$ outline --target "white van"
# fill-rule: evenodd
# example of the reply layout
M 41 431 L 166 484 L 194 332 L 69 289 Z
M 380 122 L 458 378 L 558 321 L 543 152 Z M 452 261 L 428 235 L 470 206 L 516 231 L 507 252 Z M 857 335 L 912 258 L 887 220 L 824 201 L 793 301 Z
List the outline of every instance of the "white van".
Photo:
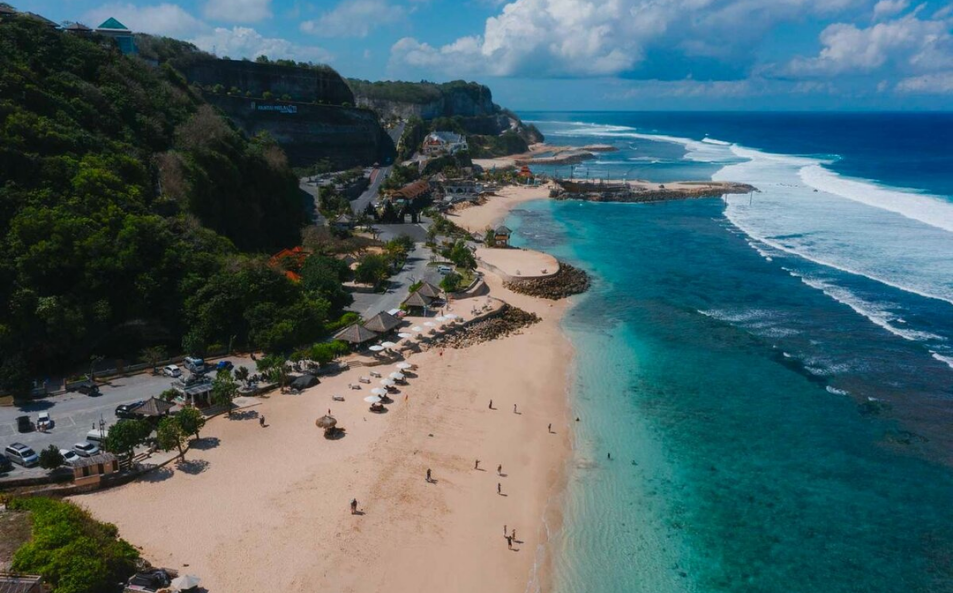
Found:
M 102 433 L 99 429 L 90 430 L 86 435 L 86 441 L 94 443 L 100 445 L 106 440 L 104 435 L 108 435 L 109 427 L 107 427 Z
M 25 467 L 31 467 L 39 464 L 39 457 L 32 448 L 21 443 L 13 443 L 5 448 L 5 454 L 13 462 Z
M 437 269 L 439 273 L 445 275 L 450 273 L 453 272 L 453 268 L 449 266 L 443 265 L 439 265 Z

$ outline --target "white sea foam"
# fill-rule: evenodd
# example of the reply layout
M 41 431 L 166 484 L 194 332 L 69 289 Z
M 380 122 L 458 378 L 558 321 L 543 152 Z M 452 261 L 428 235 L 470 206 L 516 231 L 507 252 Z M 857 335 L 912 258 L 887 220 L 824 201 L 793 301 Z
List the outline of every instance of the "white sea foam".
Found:
M 849 394 L 849 392 L 845 390 L 836 388 L 830 385 L 826 386 L 826 391 L 832 394 L 837 395 L 845 396 Z
M 941 355 L 933 351 L 930 351 L 933 358 L 948 365 L 953 370 L 953 357 Z
M 893 212 L 914 220 L 948 231 L 953 232 L 953 203 L 946 201 L 939 197 L 926 195 L 878 186 L 873 183 L 845 178 L 817 164 L 801 167 L 799 174 L 804 183 L 814 188 L 873 207 Z
M 892 303 L 875 303 L 864 300 L 849 290 L 819 278 L 810 277 L 793 271 L 788 271 L 791 275 L 798 278 L 805 284 L 823 292 L 831 298 L 849 307 L 857 313 L 865 317 L 880 327 L 895 335 L 911 341 L 944 341 L 943 337 L 927 332 L 897 327 L 892 323 L 897 320 L 897 316 L 889 310 L 896 305 Z
M 723 146 L 730 146 L 732 143 L 719 140 L 711 138 L 706 136 L 706 137 L 702 139 L 702 142 Z

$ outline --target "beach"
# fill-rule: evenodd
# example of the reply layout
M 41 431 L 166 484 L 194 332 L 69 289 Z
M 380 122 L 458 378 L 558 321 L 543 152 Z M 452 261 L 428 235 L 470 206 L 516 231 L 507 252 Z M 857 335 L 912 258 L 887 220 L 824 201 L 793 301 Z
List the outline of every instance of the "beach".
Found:
M 419 367 L 385 414 L 372 414 L 364 401 L 369 385 L 358 391 L 347 388 L 371 370 L 390 371 L 391 366 L 354 368 L 298 395 L 272 393 L 257 406 L 211 420 L 181 466 L 169 465 L 132 484 L 71 499 L 110 522 L 154 564 L 201 576 L 208 591 L 411 591 L 449 589 L 460 592 L 547 590 L 545 546 L 548 532 L 559 524 L 559 501 L 571 448 L 567 388 L 572 368 L 572 351 L 559 326 L 568 303 L 540 300 L 506 291 L 497 276 L 486 274 L 492 296 L 539 315 L 543 321 L 512 336 L 466 348 L 412 354 L 406 359 Z M 536 196 L 539 190 L 505 190 L 504 195 L 459 217 L 475 227 L 504 216 L 506 208 Z M 339 440 L 325 440 L 314 421 L 330 410 L 347 433 Z M 454 310 L 466 318 L 478 297 L 454 302 Z M 511 551 L 504 536 L 504 527 L 518 532 Z M 352 515 L 347 505 L 356 497 L 360 514 Z M 432 470 L 433 484 L 425 481 L 426 470 Z M 265 415 L 266 427 L 259 426 L 258 415 Z M 343 395 L 347 401 L 332 401 L 332 395 Z
M 449 219 L 459 226 L 472 233 L 483 233 L 487 228 L 501 225 L 511 210 L 521 204 L 529 201 L 548 198 L 550 189 L 549 185 L 535 187 L 529 186 L 507 186 L 500 189 L 495 196 L 490 196 L 484 204 L 477 206 L 471 206 L 460 210 L 452 211 L 448 214 Z

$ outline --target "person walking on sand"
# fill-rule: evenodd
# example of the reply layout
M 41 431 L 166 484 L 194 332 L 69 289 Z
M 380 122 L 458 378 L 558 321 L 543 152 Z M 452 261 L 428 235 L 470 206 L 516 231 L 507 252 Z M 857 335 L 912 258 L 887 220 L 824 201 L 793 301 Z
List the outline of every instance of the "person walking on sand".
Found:
M 501 495 L 501 483 L 498 482 L 498 486 L 497 489 L 498 495 Z
M 514 414 L 517 414 L 517 406 L 518 405 L 514 404 L 513 409 Z
M 432 473 L 430 468 L 428 468 L 426 472 L 426 480 L 428 483 L 432 482 Z
M 517 538 L 517 533 L 515 527 L 512 531 L 511 536 L 513 540 L 514 541 L 518 541 Z
M 475 470 L 479 470 L 480 459 L 476 459 L 474 468 Z
M 358 505 L 356 498 L 352 498 L 350 505 L 351 514 L 353 515 L 357 513 L 357 503 Z
M 497 472 L 498 470 L 498 475 L 502 476 L 502 466 L 501 463 L 498 467 Z
M 505 538 L 508 533 L 507 525 L 504 525 L 504 536 Z
M 489 409 L 493 409 L 493 401 L 491 398 L 489 401 Z
M 513 537 L 508 535 L 506 538 L 508 546 L 508 549 L 512 549 Z
M 260 417 L 260 426 L 263 427 L 265 426 L 265 417 L 266 416 L 262 415 Z
M 547 427 L 548 433 L 552 433 L 552 423 L 548 424 L 548 429 Z

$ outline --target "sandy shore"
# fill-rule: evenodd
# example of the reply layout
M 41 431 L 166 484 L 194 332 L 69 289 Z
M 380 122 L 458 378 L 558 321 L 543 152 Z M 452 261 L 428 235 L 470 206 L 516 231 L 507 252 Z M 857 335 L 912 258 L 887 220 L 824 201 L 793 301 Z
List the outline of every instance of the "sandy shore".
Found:
M 502 223 L 511 209 L 526 201 L 548 198 L 551 186 L 547 184 L 539 187 L 511 186 L 503 187 L 496 196 L 490 196 L 485 204 L 478 206 L 450 212 L 448 216 L 456 224 L 472 233 L 482 233 L 489 227 L 494 227 Z
M 211 593 L 271 591 L 400 592 L 441 590 L 523 592 L 544 580 L 546 529 L 559 524 L 559 504 L 570 447 L 567 388 L 573 352 L 558 326 L 567 304 L 546 302 L 506 291 L 495 276 L 486 276 L 493 295 L 544 318 L 522 334 L 460 350 L 433 351 L 408 356 L 420 368 L 383 415 L 371 414 L 362 398 L 370 392 L 346 388 L 370 369 L 355 368 L 299 395 L 274 394 L 233 419 L 215 418 L 203 430 L 203 442 L 187 453 L 188 464 L 155 473 L 125 487 L 72 498 L 100 519 L 116 523 L 122 536 L 140 547 L 151 562 L 200 576 Z M 313 422 L 330 409 L 347 431 L 345 438 L 327 442 Z M 518 544 L 510 551 L 503 536 L 504 525 L 517 531 Z M 463 300 L 454 304 L 455 312 L 468 316 L 473 303 Z M 356 496 L 363 515 L 350 515 L 347 503 Z M 423 476 L 430 467 L 436 482 L 428 485 Z M 265 415 L 268 427 L 260 428 L 257 414 Z M 346 402 L 331 401 L 336 393 L 345 396 Z

